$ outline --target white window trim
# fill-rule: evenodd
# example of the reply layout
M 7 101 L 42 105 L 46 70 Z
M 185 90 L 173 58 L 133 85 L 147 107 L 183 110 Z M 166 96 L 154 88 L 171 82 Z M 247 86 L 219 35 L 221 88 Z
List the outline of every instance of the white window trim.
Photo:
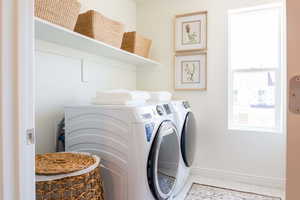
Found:
M 251 12 L 268 9 L 275 8 L 279 8 L 283 9 L 283 3 L 275 3 L 271 4 L 259 6 L 230 10 L 228 11 L 227 24 L 227 58 L 228 88 L 227 92 L 228 98 L 228 107 L 227 105 L 228 113 L 228 130 L 244 131 L 249 132 L 254 132 L 277 133 L 283 133 L 284 125 L 284 96 L 285 92 L 284 85 L 285 87 L 284 81 L 284 77 L 285 71 L 283 67 L 284 65 L 284 58 L 283 60 L 284 52 L 284 34 L 282 34 L 282 28 L 284 28 L 283 20 L 283 16 L 281 16 L 281 29 L 279 30 L 281 37 L 280 45 L 281 49 L 281 54 L 282 56 L 277 59 L 279 59 L 280 67 L 276 68 L 264 68 L 262 69 L 252 68 L 233 70 L 231 67 L 230 51 L 231 47 L 230 46 L 231 42 L 230 41 L 231 37 L 230 28 L 231 18 L 230 20 L 231 15 L 240 13 Z M 233 125 L 232 121 L 233 101 L 232 96 L 233 98 L 233 73 L 238 71 L 243 72 L 247 71 L 250 72 L 269 71 L 273 71 L 273 69 L 276 73 L 276 101 L 275 105 L 276 109 L 276 128 L 268 128 L 249 126 L 243 126 Z

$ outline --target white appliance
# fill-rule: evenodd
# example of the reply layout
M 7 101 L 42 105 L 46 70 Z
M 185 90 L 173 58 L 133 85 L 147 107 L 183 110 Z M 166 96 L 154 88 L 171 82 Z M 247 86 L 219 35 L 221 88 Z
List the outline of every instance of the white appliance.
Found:
M 180 150 L 180 143 L 176 126 L 170 120 L 170 114 L 167 116 L 169 105 L 120 106 L 103 106 L 90 105 L 86 106 L 71 106 L 65 108 L 66 138 L 66 151 L 72 151 L 89 152 L 101 156 L 101 170 L 104 182 L 105 196 L 105 200 L 163 200 L 172 199 L 179 174 Z
M 196 126 L 195 119 L 188 101 L 179 100 L 179 101 L 171 101 L 172 108 L 175 112 L 175 123 L 177 127 L 180 144 L 180 150 L 181 154 L 180 159 L 181 157 L 182 162 L 180 162 L 179 169 L 180 175 L 178 176 L 177 183 L 174 193 L 176 197 L 180 195 L 184 187 L 187 182 L 190 172 L 190 168 L 191 168 L 194 162 L 195 153 L 196 149 Z

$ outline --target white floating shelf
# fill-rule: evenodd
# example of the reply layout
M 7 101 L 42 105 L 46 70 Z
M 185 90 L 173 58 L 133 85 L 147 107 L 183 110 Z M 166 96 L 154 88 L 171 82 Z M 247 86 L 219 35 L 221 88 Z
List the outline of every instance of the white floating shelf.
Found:
M 92 54 L 99 56 L 103 56 L 129 64 L 131 64 L 140 67 L 155 67 L 161 64 L 157 62 L 131 53 L 118 48 L 116 48 L 104 43 L 85 36 L 62 27 L 38 18 L 35 18 L 35 38 L 41 40 L 61 45 L 67 47 L 75 49 Z

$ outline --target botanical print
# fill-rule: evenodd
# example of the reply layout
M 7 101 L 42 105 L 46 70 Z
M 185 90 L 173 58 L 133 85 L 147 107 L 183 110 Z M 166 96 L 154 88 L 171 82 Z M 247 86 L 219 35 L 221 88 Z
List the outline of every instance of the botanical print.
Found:
M 207 59 L 206 53 L 202 52 L 192 52 L 194 53 L 177 54 L 174 61 L 175 67 L 174 79 L 175 85 L 175 89 L 182 90 L 206 90 L 206 57 Z
M 281 198 L 279 197 L 274 197 L 246 192 L 239 191 L 235 190 L 216 187 L 212 186 L 197 184 L 193 184 L 185 199 L 186 200 L 281 200 Z
M 181 81 L 183 84 L 194 83 L 200 83 L 200 61 L 182 61 L 181 64 L 181 72 L 182 76 Z
M 196 20 L 198 21 L 191 21 L 183 22 L 182 25 L 182 45 L 186 45 L 199 44 L 201 43 L 201 20 Z
M 206 50 L 207 48 L 207 14 L 206 10 L 201 12 L 189 13 L 175 16 L 175 25 L 174 29 L 175 33 L 174 32 L 175 41 L 174 39 L 175 45 L 174 43 L 175 50 L 178 54 L 178 52 L 193 51 L 199 51 Z

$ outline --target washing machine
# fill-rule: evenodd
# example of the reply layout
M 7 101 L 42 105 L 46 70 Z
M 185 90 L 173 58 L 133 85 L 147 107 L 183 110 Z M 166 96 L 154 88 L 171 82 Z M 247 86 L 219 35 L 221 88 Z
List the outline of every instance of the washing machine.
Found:
M 174 194 L 178 181 L 178 177 L 180 173 L 180 161 L 181 157 L 180 142 L 176 125 L 170 119 L 169 112 L 167 106 L 161 105 L 125 106 L 104 106 L 89 105 L 85 106 L 70 106 L 65 108 L 66 140 L 66 151 L 89 152 L 98 155 L 101 159 L 101 171 L 104 183 L 105 197 L 106 200 L 168 200 L 173 199 Z
M 175 122 L 178 132 L 179 139 L 180 143 L 180 153 L 182 162 L 180 162 L 179 167 L 178 183 L 174 191 L 175 196 L 179 196 L 181 193 L 184 187 L 187 183 L 188 178 L 190 174 L 190 170 L 193 165 L 195 156 L 197 136 L 195 119 L 190 105 L 188 101 L 180 100 L 176 101 L 172 101 L 171 106 L 175 113 Z

